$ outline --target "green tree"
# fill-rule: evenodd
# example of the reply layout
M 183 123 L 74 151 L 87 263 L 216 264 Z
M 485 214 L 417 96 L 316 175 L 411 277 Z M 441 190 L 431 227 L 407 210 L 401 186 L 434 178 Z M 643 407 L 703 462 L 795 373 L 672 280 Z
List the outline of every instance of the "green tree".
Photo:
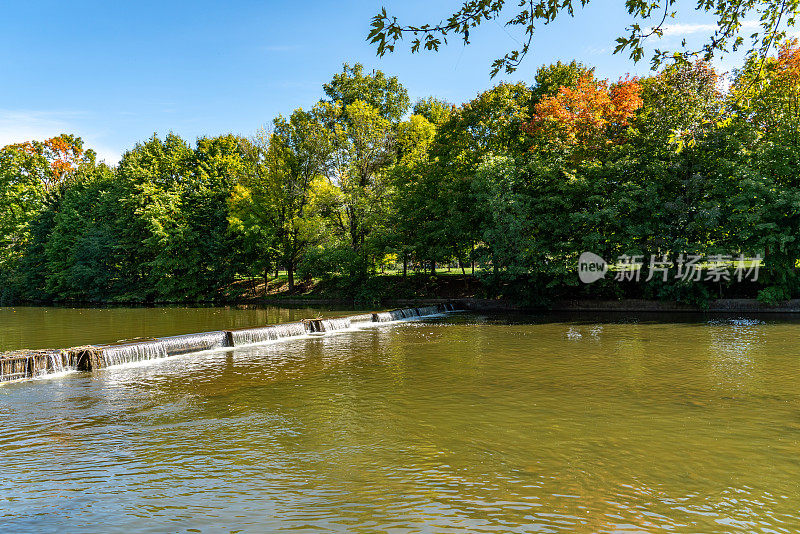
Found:
M 437 228 L 429 234 L 427 247 L 430 255 L 433 251 L 448 252 L 446 256 L 464 258 L 479 244 L 482 235 L 480 211 L 475 209 L 476 201 L 471 183 L 484 158 L 491 156 L 507 156 L 515 158 L 525 158 L 532 142 L 521 127 L 530 119 L 531 91 L 524 83 L 512 84 L 501 84 L 480 94 L 476 98 L 456 109 L 447 121 L 439 127 L 430 149 L 431 169 L 425 175 L 428 204 L 425 212 L 431 220 L 430 226 Z
M 427 118 L 421 114 L 414 114 L 406 121 L 399 123 L 397 130 L 397 144 L 398 160 L 391 170 L 392 190 L 393 195 L 389 203 L 390 209 L 390 242 L 403 259 L 403 274 L 406 275 L 408 261 L 412 255 L 434 263 L 442 255 L 437 246 L 440 241 L 437 237 L 441 229 L 430 208 L 431 200 L 438 197 L 437 181 L 430 176 L 432 170 L 429 158 L 429 150 L 436 133 L 436 126 Z
M 28 249 L 24 266 L 29 273 L 40 272 L 45 276 L 44 288 L 45 294 L 59 298 L 83 301 L 98 301 L 108 299 L 124 291 L 125 280 L 120 277 L 119 214 L 120 190 L 113 170 L 101 165 L 89 173 L 84 173 L 65 190 L 57 206 L 42 216 L 38 222 L 39 228 L 49 226 L 48 232 L 36 232 L 42 245 L 43 259 L 38 266 L 36 248 Z
M 587 67 L 581 63 L 574 60 L 569 63 L 563 63 L 559 60 L 554 64 L 544 65 L 538 69 L 534 76 L 534 83 L 531 90 L 531 105 L 534 106 L 544 98 L 550 96 L 555 96 L 562 87 L 576 88 L 580 79 L 587 75 L 594 76 L 594 70 Z
M 332 134 L 321 121 L 322 107 L 319 106 L 310 112 L 298 109 L 290 117 L 288 121 L 279 116 L 274 122 L 275 131 L 269 148 L 275 151 L 274 161 L 279 165 L 272 176 L 277 180 L 279 236 L 283 264 L 287 267 L 289 290 L 294 290 L 294 274 L 298 264 L 302 261 L 302 255 L 308 246 L 318 237 L 314 231 L 313 215 L 309 209 L 313 181 L 327 170 L 333 149 Z
M 358 101 L 364 102 L 378 110 L 379 114 L 385 119 L 395 122 L 399 121 L 406 112 L 410 104 L 410 100 L 406 89 L 395 76 L 388 76 L 379 70 L 365 75 L 363 65 L 357 62 L 354 66 L 344 65 L 342 72 L 333 76 L 331 82 L 324 84 L 323 88 L 330 104 L 339 103 L 344 109 Z
M 323 104 L 324 113 L 332 132 L 333 147 L 331 163 L 328 173 L 329 180 L 341 191 L 341 204 L 333 220 L 348 238 L 351 254 L 348 270 L 351 276 L 360 277 L 366 274 L 370 259 L 370 237 L 380 232 L 386 221 L 390 182 L 386 171 L 395 159 L 394 144 L 394 130 L 392 122 L 376 108 L 364 101 L 358 100 L 344 107 L 339 101 L 335 104 Z
M 450 117 L 455 107 L 453 104 L 431 96 L 418 100 L 413 107 L 412 114 L 422 116 L 428 120 L 431 124 L 438 126 L 447 121 Z
M 16 290 L 34 290 L 20 281 L 26 277 L 30 282 L 30 273 L 21 272 L 20 262 L 31 245 L 32 226 L 44 210 L 56 206 L 64 188 L 74 180 L 76 175 L 95 166 L 95 153 L 91 150 L 84 150 L 82 138 L 65 134 L 42 141 L 34 141 L 10 145 L 0 149 L 0 283 L 2 287 L 0 298 L 4 294 L 8 295 Z M 41 231 L 49 231 L 50 226 L 40 226 Z M 41 281 L 42 273 L 37 273 L 38 280 Z M 40 288 L 41 282 L 34 285 Z

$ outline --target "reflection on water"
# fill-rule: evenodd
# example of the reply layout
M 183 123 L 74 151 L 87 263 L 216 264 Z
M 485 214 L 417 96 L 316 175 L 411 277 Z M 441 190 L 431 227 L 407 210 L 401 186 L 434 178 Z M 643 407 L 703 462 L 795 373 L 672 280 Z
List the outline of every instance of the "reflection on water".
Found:
M 796 532 L 800 526 L 800 351 L 796 339 L 800 326 L 789 322 L 694 319 L 671 323 L 622 317 L 612 320 L 460 314 L 446 317 L 118 367 L 93 374 L 0 386 L 0 447 L 5 453 L 0 500 L 0 522 L 6 531 L 44 530 L 157 532 L 172 531 L 437 532 Z

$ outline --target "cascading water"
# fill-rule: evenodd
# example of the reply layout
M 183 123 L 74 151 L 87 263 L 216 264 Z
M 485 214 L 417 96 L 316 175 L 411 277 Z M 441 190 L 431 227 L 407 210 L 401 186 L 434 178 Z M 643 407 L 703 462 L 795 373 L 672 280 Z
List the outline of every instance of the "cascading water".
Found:
M 435 305 L 422 307 L 417 308 L 420 317 L 421 316 L 434 315 L 440 313 L 441 311 L 438 306 Z
M 306 326 L 301 322 L 296 323 L 288 323 L 265 327 L 236 330 L 230 332 L 233 346 L 252 344 L 305 335 L 306 333 Z
M 16 380 L 26 378 L 30 378 L 29 367 L 29 356 L 18 354 L 20 353 L 9 353 L 0 356 L 0 382 Z
M 387 322 L 432 315 L 456 309 L 453 303 L 399 309 L 383 312 L 328 319 L 313 319 L 300 322 L 231 331 L 221 331 L 175 336 L 109 345 L 95 346 L 90 345 L 61 350 L 28 350 L 0 353 L 0 382 L 30 378 L 73 370 L 89 371 L 126 363 L 167 358 L 172 356 L 236 346 L 246 345 L 302 336 L 308 333 L 322 333 L 349 329 L 354 324 L 369 322 Z
M 426 306 L 428 307 L 398 309 L 385 312 L 381 312 L 373 314 L 373 322 L 389 322 L 409 318 L 418 317 L 440 313 L 441 309 L 437 306 Z
M 321 333 L 347 329 L 351 327 L 351 318 L 347 317 L 342 318 L 324 319 L 317 319 L 306 321 L 306 324 L 309 332 L 315 333 L 317 332 Z
M 50 349 L 24 350 L 0 354 L 0 382 L 39 377 L 74 370 L 73 366 L 66 351 Z
M 368 322 L 372 322 L 373 318 L 373 314 L 368 313 L 366 314 L 362 314 L 348 317 L 352 325 L 354 323 Z
M 402 310 L 391 310 L 393 311 L 381 312 L 373 314 L 373 322 L 387 322 L 396 321 L 405 318 Z
M 99 348 L 99 355 L 93 363 L 93 367 L 105 367 L 127 363 L 166 358 L 168 355 L 165 344 L 158 340 L 151 341 L 104 346 Z
M 217 331 L 195 334 L 191 334 L 161 338 L 157 338 L 157 341 L 163 344 L 166 351 L 167 356 L 171 356 L 216 349 L 221 348 L 226 346 L 226 333 L 222 331 Z
M 61 373 L 65 372 L 70 369 L 65 365 L 64 356 L 61 352 L 57 352 L 49 354 L 48 369 L 48 373 Z

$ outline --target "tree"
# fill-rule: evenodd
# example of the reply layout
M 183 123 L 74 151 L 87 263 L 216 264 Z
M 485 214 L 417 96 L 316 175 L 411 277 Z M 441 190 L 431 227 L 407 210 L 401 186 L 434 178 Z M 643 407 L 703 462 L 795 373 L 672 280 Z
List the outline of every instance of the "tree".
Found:
M 345 63 L 342 72 L 333 76 L 331 82 L 324 84 L 323 88 L 330 104 L 340 103 L 343 109 L 358 101 L 362 101 L 378 110 L 379 114 L 385 119 L 394 122 L 398 122 L 408 109 L 410 102 L 407 91 L 395 76 L 387 76 L 380 70 L 374 71 L 370 74 L 364 74 L 364 66 L 358 63 L 351 67 Z
M 333 133 L 333 144 L 332 161 L 328 174 L 331 181 L 341 192 L 341 207 L 335 218 L 341 230 L 347 235 L 352 255 L 349 268 L 350 274 L 359 277 L 365 275 L 369 262 L 368 238 L 385 223 L 389 184 L 386 171 L 394 159 L 394 132 L 392 122 L 376 108 L 364 101 L 358 100 L 344 107 L 339 101 L 335 104 L 323 104 L 327 121 Z
M 800 48 L 796 39 L 782 44 L 777 55 L 763 60 L 754 56 L 749 57 L 742 70 L 737 73 L 731 96 L 738 115 L 757 131 L 757 139 L 784 142 L 797 147 L 800 142 Z
M 38 181 L 46 192 L 52 191 L 65 182 L 82 166 L 94 166 L 97 154 L 92 150 L 83 150 L 83 140 L 79 137 L 67 134 L 61 135 L 41 141 L 32 141 L 6 146 L 7 150 L 21 152 L 28 156 L 25 164 L 16 168 L 21 175 Z
M 430 175 L 432 171 L 429 158 L 429 149 L 436 133 L 436 126 L 427 118 L 421 114 L 414 114 L 406 121 L 399 124 L 397 130 L 397 144 L 398 160 L 391 170 L 391 178 L 393 185 L 389 216 L 392 247 L 400 253 L 403 259 L 403 272 L 405 276 L 410 255 L 414 254 L 418 259 L 426 259 L 434 265 L 441 254 L 437 249 L 438 235 L 441 230 L 435 216 L 437 212 L 431 210 L 431 204 L 439 197 L 437 180 Z M 428 111 L 431 107 L 417 105 L 414 110 Z
M 480 165 L 487 156 L 524 157 L 531 145 L 531 140 L 521 127 L 530 120 L 531 90 L 526 85 L 501 83 L 454 110 L 448 120 L 439 126 L 430 148 L 430 168 L 424 175 L 424 187 L 427 192 L 426 217 L 431 220 L 426 238 L 428 254 L 448 252 L 448 256 L 464 259 L 481 240 L 481 211 L 475 209 L 475 193 L 471 184 Z M 427 259 L 445 259 L 440 257 Z
M 268 281 L 270 270 L 278 264 L 279 260 L 277 215 L 279 211 L 275 203 L 279 192 L 275 189 L 277 182 L 272 174 L 278 164 L 268 161 L 276 154 L 269 152 L 271 133 L 261 130 L 249 144 L 244 156 L 248 162 L 248 171 L 232 189 L 227 201 L 229 228 L 239 246 L 237 252 L 241 259 L 240 263 L 242 272 L 251 276 L 263 273 L 265 288 Z
M 641 88 L 635 80 L 621 80 L 617 83 L 609 85 L 607 80 L 595 80 L 592 73 L 586 73 L 579 78 L 575 87 L 561 86 L 556 95 L 542 97 L 535 105 L 531 121 L 524 126 L 525 131 L 534 136 L 539 150 L 554 146 L 560 150 L 566 150 L 579 159 L 600 152 L 610 145 L 622 142 L 630 120 L 643 102 L 640 96 Z
M 578 7 L 572 0 L 560 2 L 541 0 L 519 0 L 516 8 L 510 8 L 506 14 L 506 0 L 463 0 L 461 7 L 439 22 L 414 25 L 401 24 L 383 8 L 372 20 L 367 40 L 376 46 L 377 54 L 381 56 L 394 51 L 398 41 L 411 34 L 410 49 L 413 54 L 422 50 L 437 51 L 450 35 L 459 36 L 465 45 L 469 44 L 472 31 L 483 23 L 506 16 L 506 26 L 520 27 L 525 36 L 520 46 L 493 62 L 491 70 L 492 77 L 502 71 L 510 73 L 516 69 L 530 50 L 537 27 L 553 23 L 558 17 L 573 16 L 575 8 L 585 6 L 589 0 L 582 0 Z M 684 43 L 678 50 L 654 50 L 652 57 L 653 68 L 657 67 L 666 59 L 684 60 L 698 58 L 708 61 L 714 56 L 738 50 L 749 40 L 750 51 L 765 58 L 774 45 L 786 37 L 786 26 L 793 26 L 800 7 L 800 0 L 752 0 L 740 1 L 722 0 L 718 2 L 699 2 L 695 8 L 696 13 L 712 15 L 716 20 L 716 28 L 700 49 L 688 49 Z M 655 2 L 625 1 L 625 9 L 635 22 L 621 30 L 614 53 L 627 52 L 632 60 L 638 61 L 644 56 L 646 42 L 650 39 L 663 36 L 668 20 L 679 14 L 675 0 L 659 0 Z M 744 22 L 751 19 L 759 20 L 759 28 L 753 29 Z
M 155 298 L 165 298 L 169 292 L 173 275 L 170 271 L 175 261 L 165 253 L 178 230 L 181 195 L 182 189 L 190 179 L 193 152 L 189 144 L 177 135 L 170 133 L 162 140 L 155 134 L 145 142 L 137 144 L 123 155 L 116 172 L 127 190 L 122 199 L 122 223 L 121 247 L 123 251 L 122 270 L 129 283 L 127 297 L 136 300 L 151 300 Z
M 711 66 L 703 61 L 694 63 L 670 66 L 664 69 L 656 76 L 640 81 L 642 102 L 641 109 L 634 121 L 637 132 L 642 137 L 639 141 L 646 145 L 648 150 L 662 151 L 666 148 L 671 152 L 679 152 L 696 146 L 704 140 L 717 128 L 717 124 L 722 118 L 724 103 L 719 87 L 719 77 Z
M 53 138 L 10 145 L 0 149 L 0 282 L 5 288 L 13 285 L 11 278 L 19 277 L 20 262 L 30 244 L 32 225 L 43 209 L 57 204 L 65 186 L 70 183 L 79 172 L 95 166 L 95 153 L 91 150 L 84 150 L 82 138 L 64 134 Z
M 575 89 L 579 81 L 585 76 L 594 76 L 594 70 L 587 67 L 581 63 L 574 60 L 569 63 L 563 63 L 559 60 L 554 64 L 544 65 L 538 69 L 534 76 L 534 83 L 531 90 L 531 104 L 535 106 L 545 97 L 551 97 L 557 95 L 560 89 L 563 87 Z
M 37 219 L 33 232 L 35 243 L 28 249 L 23 266 L 28 287 L 44 290 L 42 294 L 59 298 L 83 301 L 98 301 L 111 298 L 124 291 L 127 281 L 121 277 L 120 268 L 119 223 L 120 195 L 123 191 L 118 185 L 113 170 L 101 165 L 88 172 L 83 172 L 66 189 L 57 206 L 52 206 Z M 39 275 L 45 279 L 37 283 Z
M 162 263 L 171 274 L 165 294 L 178 295 L 180 300 L 203 300 L 219 297 L 221 289 L 233 281 L 234 275 L 232 236 L 228 228 L 228 207 L 226 202 L 235 186 L 250 172 L 248 154 L 250 148 L 248 139 L 229 134 L 221 136 L 198 139 L 189 164 L 189 174 L 187 182 L 181 190 L 176 232 L 171 238 Z
M 316 237 L 309 224 L 313 217 L 309 209 L 313 181 L 325 172 L 328 167 L 333 147 L 332 134 L 319 119 L 324 108 L 319 106 L 310 112 L 299 109 L 292 113 L 288 121 L 280 116 L 273 121 L 275 129 L 270 138 L 266 156 L 268 187 L 273 196 L 272 202 L 276 213 L 274 222 L 281 261 L 287 270 L 289 290 L 293 292 L 295 284 L 294 274 L 306 248 Z
M 233 274 L 230 262 L 231 237 L 228 233 L 228 214 L 226 201 L 235 185 L 248 170 L 247 141 L 234 135 L 199 139 L 196 150 L 178 136 L 170 133 L 162 142 L 156 135 L 124 155 L 118 169 L 118 175 L 129 190 L 122 200 L 125 222 L 121 239 L 133 298 L 139 299 L 194 300 L 216 297 L 222 287 L 232 280 Z
M 443 100 L 442 101 L 432 96 L 418 100 L 415 104 L 413 108 L 412 114 L 421 116 L 428 120 L 431 124 L 438 126 L 444 123 L 451 115 L 455 106 Z

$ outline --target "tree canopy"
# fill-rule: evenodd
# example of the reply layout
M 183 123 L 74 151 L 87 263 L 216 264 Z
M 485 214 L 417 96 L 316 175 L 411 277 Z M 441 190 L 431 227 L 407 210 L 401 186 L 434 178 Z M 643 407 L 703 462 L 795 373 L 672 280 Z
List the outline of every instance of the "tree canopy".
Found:
M 541 304 L 564 297 L 655 298 L 700 303 L 717 296 L 756 297 L 768 302 L 800 297 L 800 149 L 800 54 L 797 42 L 787 41 L 762 62 L 751 56 L 726 84 L 706 61 L 669 64 L 651 77 L 600 80 L 591 67 L 575 61 L 542 66 L 528 83 L 500 83 L 457 105 L 429 96 L 411 106 L 407 91 L 396 77 L 348 64 L 324 86 L 317 104 L 274 119 L 269 127 L 250 138 L 229 134 L 188 141 L 173 133 L 148 138 L 128 150 L 114 169 L 98 163 L 80 138 L 67 135 L 0 148 L 0 300 L 138 302 L 221 300 L 242 294 L 244 288 L 274 282 L 276 270 L 284 272 L 287 292 L 303 291 L 313 281 L 331 284 L 349 298 L 369 298 L 375 275 L 389 268 L 401 276 L 417 273 L 427 283 L 446 265 L 471 278 L 479 294 Z M 760 280 L 743 284 L 734 279 L 659 279 L 640 284 L 608 279 L 582 286 L 575 272 L 579 256 L 588 250 L 605 258 L 659 258 L 675 266 L 690 256 L 729 258 L 760 255 L 764 260 Z

